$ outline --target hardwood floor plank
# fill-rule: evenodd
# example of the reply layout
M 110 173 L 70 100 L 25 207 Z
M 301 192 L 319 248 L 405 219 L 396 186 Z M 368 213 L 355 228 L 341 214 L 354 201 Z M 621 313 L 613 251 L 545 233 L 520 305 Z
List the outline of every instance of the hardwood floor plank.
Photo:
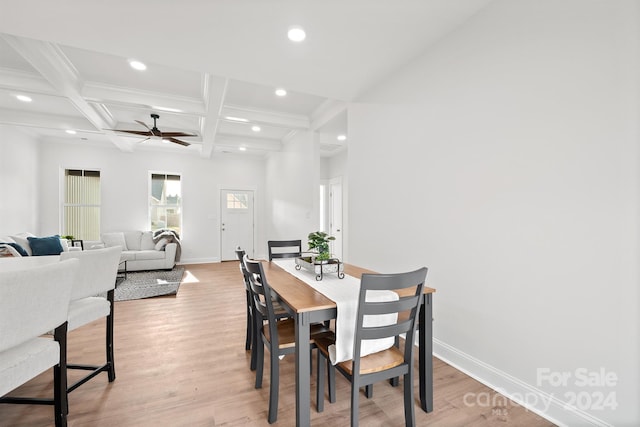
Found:
M 116 380 L 109 384 L 106 374 L 101 374 L 70 394 L 69 426 L 113 427 L 146 426 L 268 426 L 269 366 L 266 362 L 262 389 L 254 389 L 255 373 L 249 370 L 249 353 L 244 351 L 245 329 L 245 293 L 237 261 L 213 264 L 187 265 L 185 277 L 177 295 L 115 303 L 115 348 Z M 417 399 L 418 384 L 415 380 L 417 425 L 446 426 L 549 426 L 553 424 L 505 399 L 496 399 L 498 406 L 465 405 L 464 396 L 466 392 L 496 394 L 493 391 L 434 357 L 434 411 L 428 414 L 420 411 Z M 361 396 L 359 412 L 362 426 L 404 427 L 402 384 L 396 389 L 385 382 L 375 386 L 372 400 Z M 68 358 L 71 363 L 97 363 L 104 360 L 104 321 L 98 321 L 69 333 Z M 320 414 L 315 411 L 315 372 L 311 379 L 312 395 L 311 424 L 317 426 L 348 426 L 350 414 L 350 385 L 341 375 L 336 375 L 338 402 L 331 404 L 325 400 L 325 411 Z M 0 406 L 0 425 L 20 427 L 53 426 L 53 410 L 51 406 L 4 405 Z M 277 426 L 295 425 L 295 374 L 294 357 L 288 355 L 280 363 L 280 397 Z M 52 374 L 49 370 L 10 394 L 49 397 L 52 392 Z M 70 382 L 81 375 L 70 370 Z

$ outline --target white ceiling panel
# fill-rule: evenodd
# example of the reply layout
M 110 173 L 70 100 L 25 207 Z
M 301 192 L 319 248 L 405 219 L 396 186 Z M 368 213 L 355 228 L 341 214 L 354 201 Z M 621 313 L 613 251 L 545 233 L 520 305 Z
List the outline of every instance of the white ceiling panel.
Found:
M 181 131 L 199 134 L 188 151 L 207 157 L 226 150 L 239 150 L 242 143 L 250 154 L 266 153 L 281 149 L 283 140 L 298 131 L 318 131 L 323 156 L 343 150 L 349 141 L 335 143 L 337 134 L 347 134 L 346 104 L 406 64 L 488 4 L 491 0 L 409 0 L 405 1 L 329 0 L 318 2 L 291 0 L 256 1 L 252 0 L 159 2 L 150 0 L 97 2 L 70 0 L 64 6 L 49 0 L 31 0 L 4 4 L 0 21 L 0 122 L 27 126 L 44 140 L 61 140 L 65 135 L 53 135 L 41 129 L 64 129 L 72 125 L 125 151 L 140 149 L 182 149 L 153 141 L 141 145 L 103 130 L 123 126 L 145 129 L 136 120 L 152 125 L 151 112 L 160 114 L 157 126 L 162 131 Z M 304 43 L 291 43 L 285 35 L 292 24 L 304 27 L 308 35 Z M 243 117 L 262 128 L 260 132 L 252 132 L 250 126 L 227 122 L 226 116 Z M 30 106 L 17 104 L 12 95 L 23 91 L 34 98 Z M 148 66 L 144 72 L 133 70 L 127 60 L 138 59 Z M 273 92 L 279 86 L 288 91 L 287 97 L 277 97 Z M 78 135 L 65 137 L 72 143 L 78 141 Z

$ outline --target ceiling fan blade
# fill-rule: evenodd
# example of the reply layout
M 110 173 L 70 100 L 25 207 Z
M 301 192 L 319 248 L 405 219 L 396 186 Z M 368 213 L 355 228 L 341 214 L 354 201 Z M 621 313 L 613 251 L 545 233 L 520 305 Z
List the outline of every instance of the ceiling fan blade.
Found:
M 162 136 L 166 138 L 173 137 L 194 137 L 198 135 L 189 133 L 182 132 L 162 132 Z
M 118 132 L 135 134 L 136 135 L 149 136 L 149 131 L 128 130 L 114 129 L 104 129 L 106 130 Z
M 152 131 L 147 124 L 141 121 L 137 120 L 134 121 L 142 125 L 151 132 Z
M 183 146 L 190 146 L 191 144 L 187 142 L 171 137 L 164 137 L 163 135 L 163 139 L 165 139 L 175 143 L 179 144 Z

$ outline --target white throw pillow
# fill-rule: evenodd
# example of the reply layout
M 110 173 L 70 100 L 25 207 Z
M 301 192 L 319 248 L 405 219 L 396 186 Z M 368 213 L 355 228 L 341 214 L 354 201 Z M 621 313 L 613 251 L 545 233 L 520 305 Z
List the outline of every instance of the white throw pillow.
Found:
M 155 248 L 155 244 L 153 241 L 153 233 L 150 231 L 146 231 L 142 233 L 141 240 L 140 249 L 143 250 L 152 250 Z
M 159 251 L 164 249 L 168 242 L 168 239 L 166 238 L 161 238 L 156 244 L 154 249 Z
M 60 238 L 60 242 L 64 252 L 65 252 L 69 251 L 68 240 L 66 239 Z
M 36 237 L 36 236 L 28 232 L 24 232 L 16 235 L 12 235 L 8 237 L 10 237 L 23 248 L 27 252 L 29 256 L 32 256 L 32 251 L 29 242 L 27 238 L 30 237 Z
M 125 241 L 124 232 L 113 232 L 111 233 L 106 233 L 102 234 L 102 240 L 106 247 L 111 247 L 120 246 L 123 251 L 128 249 Z

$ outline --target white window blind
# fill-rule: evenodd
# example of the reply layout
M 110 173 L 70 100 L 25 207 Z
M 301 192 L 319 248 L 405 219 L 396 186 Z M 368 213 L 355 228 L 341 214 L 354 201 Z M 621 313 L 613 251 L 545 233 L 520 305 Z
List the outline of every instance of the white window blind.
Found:
M 66 169 L 64 180 L 65 191 L 63 213 L 63 235 L 70 235 L 77 239 L 90 240 L 100 240 L 100 213 L 101 207 L 100 184 L 100 172 L 91 170 L 70 169 Z

